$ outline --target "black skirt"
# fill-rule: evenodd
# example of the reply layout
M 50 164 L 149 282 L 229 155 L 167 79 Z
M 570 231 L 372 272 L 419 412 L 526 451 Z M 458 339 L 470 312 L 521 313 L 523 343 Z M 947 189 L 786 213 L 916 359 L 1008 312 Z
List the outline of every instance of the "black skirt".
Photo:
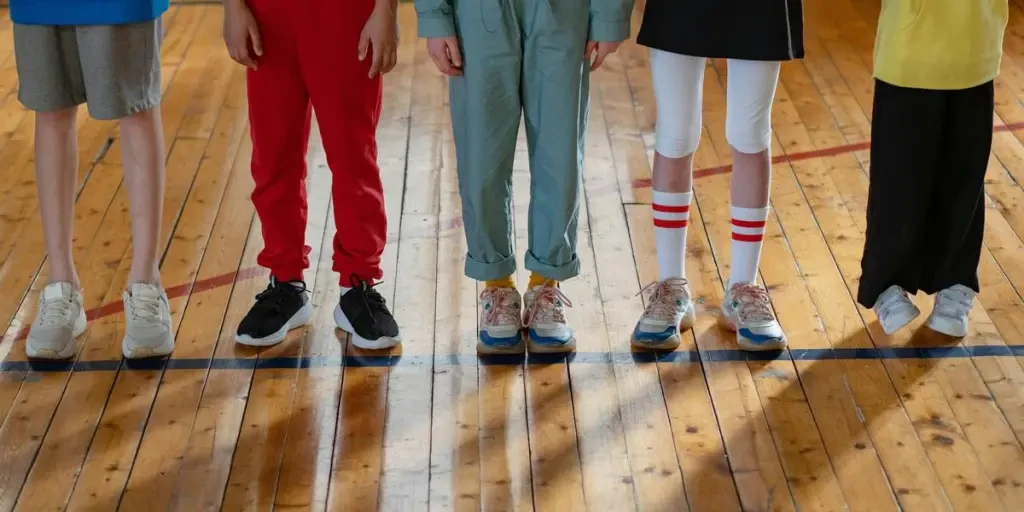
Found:
M 785 61 L 804 57 L 802 0 L 647 0 L 643 21 L 637 40 L 641 45 L 673 53 L 699 57 L 767 61 Z

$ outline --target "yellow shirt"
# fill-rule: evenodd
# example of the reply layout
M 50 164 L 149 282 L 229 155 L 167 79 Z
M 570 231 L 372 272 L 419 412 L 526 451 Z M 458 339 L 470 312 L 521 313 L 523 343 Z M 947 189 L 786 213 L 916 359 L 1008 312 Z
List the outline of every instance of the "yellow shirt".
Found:
M 875 77 L 890 84 L 903 87 L 942 90 L 966 89 L 991 81 L 998 75 L 1002 51 L 1003 36 L 1008 20 L 1008 0 L 882 0 L 882 7 L 875 44 L 874 69 Z

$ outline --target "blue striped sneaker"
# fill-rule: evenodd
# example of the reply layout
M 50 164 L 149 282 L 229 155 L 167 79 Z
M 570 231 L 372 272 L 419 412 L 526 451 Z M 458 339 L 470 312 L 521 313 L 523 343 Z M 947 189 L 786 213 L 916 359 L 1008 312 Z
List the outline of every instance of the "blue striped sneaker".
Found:
M 576 343 L 573 331 L 568 325 L 564 315 L 565 307 L 571 305 L 567 298 L 557 286 L 553 284 L 537 285 L 527 292 L 525 298 L 524 326 L 528 327 L 528 343 L 530 352 L 537 353 L 564 353 L 574 351 Z
M 752 351 L 765 351 L 780 350 L 786 347 L 786 337 L 772 311 L 768 293 L 763 287 L 748 283 L 740 283 L 732 286 L 723 301 L 719 321 L 727 329 L 737 333 L 737 343 L 741 349 Z
M 643 289 L 641 293 L 653 288 L 647 307 L 637 324 L 632 335 L 631 344 L 636 348 L 650 350 L 673 350 L 681 344 L 681 334 L 692 328 L 695 321 L 695 309 L 689 293 L 687 280 L 682 278 L 672 278 L 649 285 Z
M 480 299 L 481 308 L 479 334 L 477 349 L 479 354 L 522 354 L 525 350 L 521 330 L 521 298 L 517 290 L 513 288 L 486 288 L 481 292 Z

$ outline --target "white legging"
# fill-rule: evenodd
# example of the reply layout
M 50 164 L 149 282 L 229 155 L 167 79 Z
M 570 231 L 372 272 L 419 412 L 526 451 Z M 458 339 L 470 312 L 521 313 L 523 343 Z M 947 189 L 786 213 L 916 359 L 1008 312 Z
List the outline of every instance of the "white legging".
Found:
M 680 158 L 695 153 L 701 136 L 702 118 L 702 98 L 706 59 L 651 49 L 651 62 L 653 83 L 657 104 L 656 150 L 665 157 Z M 754 154 L 767 150 L 771 141 L 771 109 L 780 70 L 780 62 L 752 61 L 729 59 L 728 64 L 726 127 L 726 136 L 730 145 L 741 153 Z

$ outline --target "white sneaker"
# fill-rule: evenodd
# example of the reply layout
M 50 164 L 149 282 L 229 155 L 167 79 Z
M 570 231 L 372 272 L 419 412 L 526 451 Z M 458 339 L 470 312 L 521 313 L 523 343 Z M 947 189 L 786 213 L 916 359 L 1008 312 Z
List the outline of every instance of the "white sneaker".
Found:
M 480 299 L 481 305 L 479 335 L 477 350 L 479 354 L 521 354 L 526 349 L 522 339 L 522 319 L 521 298 L 519 292 L 513 288 L 486 288 L 481 292 Z
M 935 306 L 927 322 L 928 327 L 938 332 L 954 337 L 966 337 L 968 328 L 968 315 L 973 306 L 973 301 L 976 295 L 974 291 L 962 285 L 955 285 L 938 293 L 935 298 Z
M 574 333 L 567 323 L 564 313 L 564 308 L 571 305 L 567 298 L 558 287 L 546 284 L 536 286 L 527 292 L 524 299 L 525 309 L 523 325 L 528 327 L 528 339 L 529 351 L 537 353 L 557 353 L 572 352 L 575 348 Z
M 65 282 L 49 283 L 39 295 L 37 315 L 30 329 L 26 344 L 26 354 L 29 358 L 48 359 L 69 359 L 76 355 L 78 347 L 75 339 L 85 331 L 87 325 L 81 290 L 74 290 L 72 284 Z
M 731 287 L 722 303 L 719 322 L 727 329 L 737 333 L 737 343 L 741 349 L 752 351 L 765 351 L 780 350 L 786 347 L 786 337 L 772 311 L 768 292 L 759 285 L 747 283 L 738 283 Z
M 891 335 L 906 326 L 920 314 L 920 310 L 914 305 L 906 291 L 897 285 L 893 285 L 884 291 L 878 298 L 873 308 L 885 333 Z
M 123 293 L 123 299 L 126 322 L 122 351 L 125 358 L 141 358 L 165 356 L 173 352 L 175 343 L 171 325 L 171 317 L 169 309 L 169 301 L 163 289 L 153 285 L 137 283 L 131 286 L 129 290 Z
M 681 344 L 681 334 L 692 328 L 695 321 L 695 309 L 691 299 L 686 279 L 678 278 L 672 278 L 646 286 L 640 293 L 653 288 L 647 307 L 637 324 L 632 335 L 631 343 L 634 347 L 651 350 L 673 350 Z

